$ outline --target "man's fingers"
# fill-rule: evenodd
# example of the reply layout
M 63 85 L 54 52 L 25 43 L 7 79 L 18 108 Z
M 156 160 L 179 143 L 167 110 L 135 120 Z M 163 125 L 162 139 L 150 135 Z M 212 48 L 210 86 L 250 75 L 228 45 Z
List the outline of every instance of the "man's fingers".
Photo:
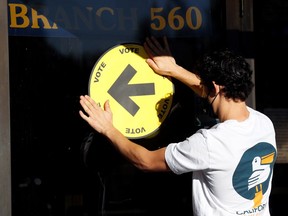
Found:
M 147 59 L 146 61 L 148 65 L 153 69 L 151 70 L 157 71 L 159 69 L 156 63 L 151 59 Z
M 104 104 L 104 110 L 110 112 L 111 112 L 109 100 L 107 100 Z
M 83 97 L 81 97 L 80 102 L 81 105 L 86 114 L 90 116 L 91 114 L 91 113 L 88 103 L 86 102 L 87 100 Z M 82 118 L 84 115 L 87 116 L 81 111 L 80 115 L 81 115 Z
M 98 105 L 90 96 L 86 95 L 85 94 L 85 98 L 88 102 L 87 103 L 92 110 L 92 108 L 99 109 L 100 106 L 98 102 Z
M 85 119 L 83 120 L 88 121 L 89 117 L 86 115 L 80 110 L 79 113 L 82 119 Z
M 93 116 L 93 112 L 97 111 L 97 109 L 101 109 L 92 98 L 87 95 L 83 96 L 80 96 L 80 103 L 83 109 L 88 116 L 89 117 Z M 81 117 L 83 116 L 80 113 Z M 84 115 L 83 111 L 82 114 Z

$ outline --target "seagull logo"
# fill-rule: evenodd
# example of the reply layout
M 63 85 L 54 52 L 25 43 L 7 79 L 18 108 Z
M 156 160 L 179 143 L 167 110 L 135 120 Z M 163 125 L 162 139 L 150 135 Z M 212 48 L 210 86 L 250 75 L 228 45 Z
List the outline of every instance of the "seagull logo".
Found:
M 263 195 L 262 187 L 262 183 L 266 181 L 268 178 L 270 174 L 271 168 L 270 164 L 274 161 L 275 154 L 274 152 L 267 155 L 261 157 L 259 156 L 254 157 L 253 161 L 252 162 L 252 175 L 249 177 L 248 182 L 248 190 L 252 189 L 250 188 L 255 188 L 256 194 L 255 192 L 254 202 L 254 206 L 252 207 L 258 207 L 261 203 Z

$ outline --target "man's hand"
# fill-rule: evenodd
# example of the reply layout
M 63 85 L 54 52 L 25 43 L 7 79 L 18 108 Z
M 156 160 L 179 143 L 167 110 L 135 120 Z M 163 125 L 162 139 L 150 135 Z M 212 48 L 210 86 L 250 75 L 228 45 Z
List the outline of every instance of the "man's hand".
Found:
M 105 135 L 112 127 L 113 129 L 113 116 L 112 112 L 110 108 L 109 101 L 104 102 L 104 109 L 101 108 L 92 98 L 87 95 L 83 96 L 80 96 L 80 103 L 82 107 L 86 114 L 80 110 L 79 113 L 82 118 L 83 119 L 93 128 L 98 132 Z
M 150 37 L 152 38 L 146 38 L 146 40 L 144 44 L 144 48 L 147 53 L 149 57 L 146 61 L 147 63 L 157 74 L 165 76 L 172 76 L 172 73 L 176 70 L 178 66 L 174 58 L 171 54 L 171 53 L 166 36 L 163 39 L 164 45 L 163 47 L 155 37 Z

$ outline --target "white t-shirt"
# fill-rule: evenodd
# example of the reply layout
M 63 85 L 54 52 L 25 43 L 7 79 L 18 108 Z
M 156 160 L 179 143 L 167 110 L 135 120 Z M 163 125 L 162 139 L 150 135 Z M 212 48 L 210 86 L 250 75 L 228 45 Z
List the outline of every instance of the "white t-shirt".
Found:
M 274 127 L 270 119 L 263 114 L 248 107 L 250 114 L 247 120 L 240 122 L 234 120 L 230 120 L 220 123 L 209 129 L 200 129 L 190 137 L 183 141 L 178 143 L 172 143 L 168 145 L 165 153 L 165 157 L 168 165 L 174 173 L 179 174 L 193 172 L 193 188 L 192 192 L 193 196 L 193 206 L 194 216 L 227 216 L 234 215 L 249 216 L 256 215 L 269 216 L 269 197 L 271 190 L 271 186 L 273 171 L 273 167 L 276 160 L 277 152 Z

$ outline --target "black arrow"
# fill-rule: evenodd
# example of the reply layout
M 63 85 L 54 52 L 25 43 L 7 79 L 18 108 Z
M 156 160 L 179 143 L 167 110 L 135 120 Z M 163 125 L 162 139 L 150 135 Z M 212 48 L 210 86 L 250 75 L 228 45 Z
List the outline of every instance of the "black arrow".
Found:
M 132 115 L 134 116 L 137 112 L 139 110 L 139 106 L 132 100 L 131 100 L 130 96 L 151 95 L 155 94 L 155 90 L 154 83 L 138 84 L 128 84 L 129 82 L 137 72 L 129 63 L 128 65 L 121 74 L 118 78 L 113 84 L 108 91 L 109 94 L 120 104 Z

